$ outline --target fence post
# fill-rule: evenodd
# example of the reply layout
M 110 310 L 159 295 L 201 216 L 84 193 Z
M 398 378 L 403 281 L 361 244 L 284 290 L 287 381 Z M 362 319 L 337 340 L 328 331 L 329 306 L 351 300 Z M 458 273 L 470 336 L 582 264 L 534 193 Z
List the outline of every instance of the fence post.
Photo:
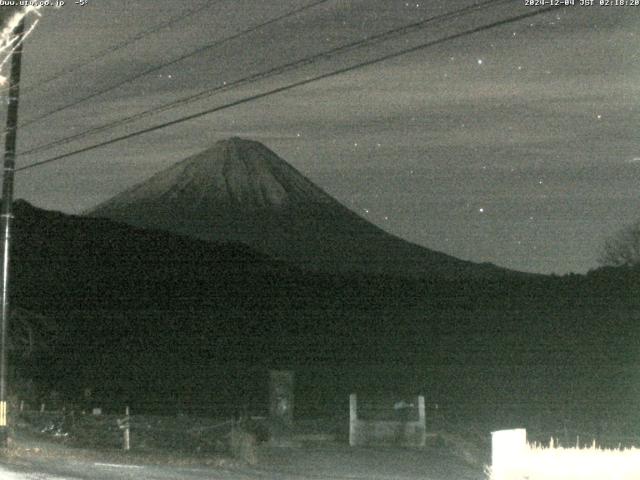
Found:
M 130 448 L 130 413 L 129 406 L 126 406 L 125 411 L 124 445 L 124 450 L 129 452 Z

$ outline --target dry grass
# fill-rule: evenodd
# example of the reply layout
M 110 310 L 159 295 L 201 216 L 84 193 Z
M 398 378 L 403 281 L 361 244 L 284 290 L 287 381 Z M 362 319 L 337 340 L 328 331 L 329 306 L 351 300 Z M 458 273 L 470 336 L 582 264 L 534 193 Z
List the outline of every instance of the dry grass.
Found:
M 567 448 L 555 446 L 552 441 L 548 447 L 537 445 L 528 445 L 524 456 L 512 465 L 507 465 L 499 471 L 487 471 L 490 480 L 636 480 L 640 479 L 640 449 L 635 448 L 617 449 L 601 449 L 594 442 L 592 446 L 583 448 Z

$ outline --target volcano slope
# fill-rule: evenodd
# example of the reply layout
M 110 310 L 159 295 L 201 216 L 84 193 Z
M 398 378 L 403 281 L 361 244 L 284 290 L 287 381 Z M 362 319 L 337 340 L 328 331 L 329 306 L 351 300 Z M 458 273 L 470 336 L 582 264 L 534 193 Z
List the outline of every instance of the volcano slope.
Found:
M 408 242 L 386 232 L 346 208 L 261 143 L 232 137 L 217 143 L 203 152 L 179 162 L 89 211 L 88 216 L 108 218 L 142 228 L 158 229 L 209 241 L 243 243 L 262 253 L 297 265 L 309 270 L 329 272 L 355 272 L 414 277 L 438 276 L 453 279 L 486 278 L 504 275 L 522 275 L 487 264 L 478 264 L 458 259 Z

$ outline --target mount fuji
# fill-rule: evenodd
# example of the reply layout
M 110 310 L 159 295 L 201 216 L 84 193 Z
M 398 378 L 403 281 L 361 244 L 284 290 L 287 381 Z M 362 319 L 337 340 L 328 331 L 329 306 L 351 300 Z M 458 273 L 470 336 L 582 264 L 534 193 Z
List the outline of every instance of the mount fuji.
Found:
M 261 143 L 235 137 L 217 142 L 211 148 L 177 163 L 92 209 L 85 215 L 106 218 L 146 229 L 162 230 L 209 241 L 243 243 L 259 251 L 309 270 L 331 272 L 354 272 L 413 277 L 475 278 L 514 273 L 489 264 L 471 263 L 403 240 L 380 229 L 341 204 Z

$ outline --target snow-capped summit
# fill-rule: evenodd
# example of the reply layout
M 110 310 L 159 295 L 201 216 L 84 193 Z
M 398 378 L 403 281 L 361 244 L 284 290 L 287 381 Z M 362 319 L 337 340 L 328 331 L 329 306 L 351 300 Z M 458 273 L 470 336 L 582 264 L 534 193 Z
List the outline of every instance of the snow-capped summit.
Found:
M 285 207 L 297 203 L 311 202 L 330 203 L 334 200 L 266 147 L 258 142 L 233 137 L 216 143 L 213 147 L 180 162 L 156 174 L 146 181 L 96 207 L 92 214 L 107 213 L 140 202 L 186 202 L 193 208 L 218 208 L 224 205 L 253 209 Z

